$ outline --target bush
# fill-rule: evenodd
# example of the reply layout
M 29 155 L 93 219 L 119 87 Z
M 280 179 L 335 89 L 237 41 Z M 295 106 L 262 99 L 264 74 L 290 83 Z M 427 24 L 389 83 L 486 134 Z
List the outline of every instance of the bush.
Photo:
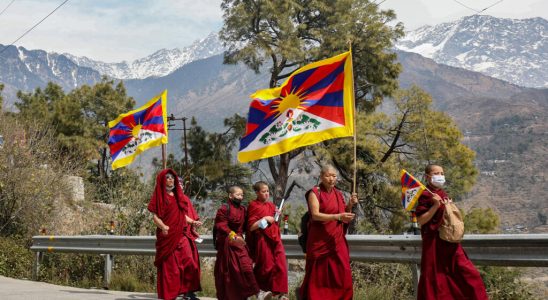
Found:
M 25 244 L 24 240 L 6 237 L 0 237 L 0 254 L 0 275 L 15 278 L 30 278 L 33 264 L 33 254 Z
M 46 253 L 43 257 L 39 275 L 40 280 L 55 284 L 85 288 L 102 287 L 103 285 L 104 260 L 102 256 L 93 254 L 85 255 L 79 254 L 57 253 Z
M 156 268 L 154 265 L 154 257 L 148 256 L 147 257 L 141 256 L 114 256 L 114 267 L 109 288 L 108 289 L 135 292 L 155 292 Z
M 413 299 L 414 289 L 410 266 L 403 264 L 390 264 L 372 263 L 352 262 L 353 277 L 354 285 L 354 298 L 367 300 L 402 299 Z
M 519 280 L 521 273 L 519 269 L 506 267 L 483 266 L 478 268 L 482 276 L 490 299 L 493 300 L 531 300 L 535 299 L 532 292 L 532 287 Z

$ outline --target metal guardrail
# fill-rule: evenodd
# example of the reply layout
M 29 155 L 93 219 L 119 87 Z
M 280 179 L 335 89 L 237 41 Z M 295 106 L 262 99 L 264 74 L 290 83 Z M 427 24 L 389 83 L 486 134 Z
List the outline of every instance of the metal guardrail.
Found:
M 495 235 L 465 235 L 462 244 L 471 260 L 478 265 L 516 266 L 535 267 L 548 267 L 548 234 L 497 234 Z M 105 287 L 108 286 L 112 264 L 112 255 L 155 255 L 155 236 L 130 236 L 92 235 L 90 236 L 33 236 L 33 245 L 29 248 L 37 253 L 35 263 L 34 274 L 38 274 L 41 258 L 44 253 L 51 252 L 56 253 L 105 254 Z M 351 261 L 419 264 L 421 255 L 421 237 L 414 235 L 348 235 L 347 239 L 349 244 Z M 304 259 L 304 255 L 301 250 L 296 235 L 282 235 L 287 258 L 294 259 Z M 215 257 L 216 251 L 213 247 L 211 235 L 201 236 L 204 242 L 196 245 L 201 257 Z

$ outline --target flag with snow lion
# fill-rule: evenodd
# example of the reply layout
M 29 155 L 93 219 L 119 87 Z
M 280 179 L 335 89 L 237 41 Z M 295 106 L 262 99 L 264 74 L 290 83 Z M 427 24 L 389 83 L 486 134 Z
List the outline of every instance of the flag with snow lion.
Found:
M 334 138 L 352 136 L 354 132 L 353 118 L 354 114 L 354 102 L 351 51 L 323 60 L 309 64 L 297 70 L 279 87 L 257 91 L 250 97 L 253 99 L 250 105 L 245 134 L 240 141 L 238 160 L 242 163 L 274 156 L 290 151 L 294 149 Z
M 167 90 L 164 91 L 150 100 L 142 107 L 120 115 L 114 120 L 108 123 L 110 130 L 108 143 L 112 161 L 112 170 L 126 166 L 133 162 L 136 156 L 150 148 L 168 143 L 167 120 L 167 111 L 166 107 L 167 95 Z
M 400 173 L 402 189 L 402 205 L 405 210 L 410 211 L 414 209 L 419 198 L 422 193 L 426 188 L 426 187 L 405 170 L 403 169 Z

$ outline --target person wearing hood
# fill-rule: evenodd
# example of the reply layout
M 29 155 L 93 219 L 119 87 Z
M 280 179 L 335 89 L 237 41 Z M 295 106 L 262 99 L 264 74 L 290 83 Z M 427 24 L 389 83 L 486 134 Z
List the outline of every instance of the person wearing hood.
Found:
M 156 227 L 156 254 L 154 264 L 157 268 L 157 288 L 158 298 L 169 300 L 176 299 L 179 295 L 183 295 L 188 292 L 188 285 L 185 279 L 189 276 L 195 276 L 195 274 L 185 274 L 182 262 L 192 256 L 192 248 L 188 239 L 185 234 L 189 225 L 187 221 L 187 215 L 189 210 L 188 203 L 178 182 L 177 174 L 172 169 L 164 169 L 158 173 L 156 180 L 156 184 L 147 209 L 153 214 L 153 220 Z
M 197 299 L 195 292 L 201 291 L 200 277 L 201 277 L 200 261 L 199 254 L 197 249 L 196 242 L 201 240 L 197 228 L 201 226 L 202 222 L 189 197 L 183 193 L 183 200 L 187 208 L 186 220 L 188 225 L 184 231 L 184 235 L 190 246 L 190 250 L 189 255 L 184 258 L 181 263 L 182 263 L 184 276 L 183 281 L 184 289 L 187 290 L 186 298 L 191 299 Z M 178 182 L 182 190 L 184 191 L 183 178 L 178 176 Z
M 233 186 L 229 188 L 228 201 L 218 209 L 215 220 L 214 228 L 216 232 L 215 237 L 215 241 L 217 252 L 214 270 L 216 293 L 218 300 L 244 300 L 251 296 L 258 294 L 259 290 L 253 271 L 253 263 L 249 255 L 249 251 L 243 236 L 246 226 L 246 209 L 241 202 L 243 199 L 243 190 L 237 186 Z
M 460 243 L 454 243 L 446 241 L 440 238 L 438 230 L 442 224 L 446 204 L 452 201 L 443 189 L 445 178 L 443 168 L 438 165 L 431 164 L 425 167 L 425 177 L 428 189 L 423 192 L 419 198 L 416 210 L 417 220 L 421 227 L 422 246 L 421 271 L 416 299 L 427 300 L 462 299 L 479 300 L 488 299 L 484 284 L 480 275 L 466 254 Z

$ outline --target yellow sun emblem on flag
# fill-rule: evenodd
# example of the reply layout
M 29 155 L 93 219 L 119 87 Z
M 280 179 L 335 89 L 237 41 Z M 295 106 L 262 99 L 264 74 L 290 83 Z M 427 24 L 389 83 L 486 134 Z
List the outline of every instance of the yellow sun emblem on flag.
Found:
M 297 92 L 292 91 L 292 92 L 273 101 L 272 106 L 272 110 L 271 114 L 273 114 L 277 117 L 289 109 L 304 109 L 303 102 L 306 92 L 296 91 Z
M 139 124 L 135 125 L 132 129 L 132 136 L 137 140 L 139 140 L 139 134 L 142 127 L 142 124 Z

